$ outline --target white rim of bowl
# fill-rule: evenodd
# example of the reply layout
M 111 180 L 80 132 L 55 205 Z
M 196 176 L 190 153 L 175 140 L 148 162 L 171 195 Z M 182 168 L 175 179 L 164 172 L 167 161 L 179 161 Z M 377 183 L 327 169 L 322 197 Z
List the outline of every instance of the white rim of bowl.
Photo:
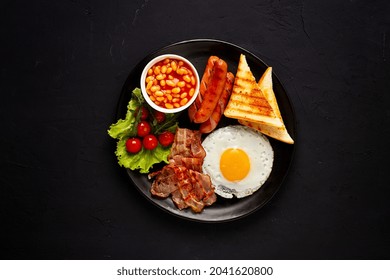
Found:
M 182 111 L 186 109 L 194 102 L 197 97 L 199 93 L 200 84 L 199 75 L 197 70 L 193 64 L 187 59 L 179 55 L 173 54 L 166 54 L 155 57 L 144 67 L 140 80 L 141 90 L 143 96 L 147 103 L 154 109 L 161 112 L 166 113 L 176 113 Z M 169 109 L 161 107 L 156 104 L 150 99 L 148 94 L 146 91 L 145 81 L 148 70 L 155 64 L 167 58 L 182 60 L 189 65 L 195 76 L 197 80 L 197 84 L 195 89 L 195 93 L 187 103 L 179 108 Z

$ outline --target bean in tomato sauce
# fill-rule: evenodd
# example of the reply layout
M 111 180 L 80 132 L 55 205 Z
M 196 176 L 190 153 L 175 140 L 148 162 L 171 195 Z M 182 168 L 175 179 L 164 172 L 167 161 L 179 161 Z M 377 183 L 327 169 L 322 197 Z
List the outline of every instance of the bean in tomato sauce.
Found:
M 153 65 L 148 71 L 145 82 L 147 92 L 151 100 L 160 107 L 169 109 L 178 108 L 185 105 L 191 98 L 195 92 L 197 81 L 195 74 L 192 71 L 190 66 L 185 62 L 181 60 L 167 58 Z

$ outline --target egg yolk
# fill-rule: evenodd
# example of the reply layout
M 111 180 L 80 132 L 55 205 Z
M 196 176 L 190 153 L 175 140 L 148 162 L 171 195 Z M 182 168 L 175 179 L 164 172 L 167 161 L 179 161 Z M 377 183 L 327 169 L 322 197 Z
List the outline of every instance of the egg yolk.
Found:
M 233 182 L 235 181 L 239 181 L 243 179 L 248 175 L 250 168 L 250 160 L 246 152 L 240 149 L 236 148 L 230 148 L 225 150 L 222 154 L 220 158 L 220 169 L 223 176 L 228 180 Z

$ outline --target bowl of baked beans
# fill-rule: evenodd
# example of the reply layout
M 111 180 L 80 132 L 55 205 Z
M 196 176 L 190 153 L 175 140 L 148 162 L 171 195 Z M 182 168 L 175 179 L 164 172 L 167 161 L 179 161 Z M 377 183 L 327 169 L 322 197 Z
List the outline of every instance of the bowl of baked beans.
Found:
M 166 113 L 176 113 L 186 109 L 194 102 L 199 92 L 200 82 L 198 72 L 191 62 L 185 58 L 181 56 L 173 54 L 165 54 L 154 58 L 146 65 L 141 75 L 140 83 L 143 96 L 149 105 L 156 110 Z

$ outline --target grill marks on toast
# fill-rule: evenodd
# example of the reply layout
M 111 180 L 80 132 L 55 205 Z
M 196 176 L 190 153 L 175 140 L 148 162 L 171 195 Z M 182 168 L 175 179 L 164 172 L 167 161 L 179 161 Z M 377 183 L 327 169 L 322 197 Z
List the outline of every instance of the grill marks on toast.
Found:
M 245 55 L 241 54 L 235 80 L 231 97 L 224 113 L 227 117 L 256 122 L 266 124 L 277 127 L 281 127 L 283 124 L 275 114 L 272 108 L 261 90 L 246 61 Z
M 241 124 L 251 127 L 257 130 L 266 135 L 288 144 L 294 144 L 294 141 L 289 134 L 284 124 L 279 108 L 273 88 L 272 73 L 272 67 L 268 67 L 259 80 L 258 84 L 264 95 L 267 100 L 272 108 L 277 118 L 283 123 L 283 127 L 275 127 L 264 124 L 239 120 Z
M 268 102 L 264 99 L 263 98 L 259 98 L 256 96 L 248 96 L 248 94 L 244 92 L 244 87 L 240 86 L 235 94 L 232 101 L 237 108 L 235 109 L 238 111 L 243 111 L 241 112 L 249 111 L 255 109 L 259 114 L 267 116 L 273 116 L 273 112 L 271 107 L 270 107 Z M 257 108 L 253 108 L 254 105 Z

